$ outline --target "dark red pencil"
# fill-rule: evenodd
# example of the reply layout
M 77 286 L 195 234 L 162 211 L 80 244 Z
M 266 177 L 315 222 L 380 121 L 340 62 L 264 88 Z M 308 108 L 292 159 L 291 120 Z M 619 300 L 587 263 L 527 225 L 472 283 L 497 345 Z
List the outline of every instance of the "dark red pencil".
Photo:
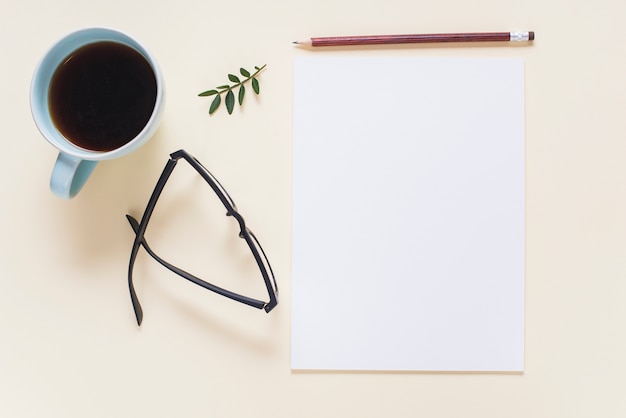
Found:
M 314 37 L 309 40 L 303 41 L 295 41 L 294 44 L 313 47 L 336 46 L 391 44 L 416 43 L 440 43 L 463 42 L 522 42 L 533 41 L 535 37 L 534 32 L 501 32 L 479 33 L 459 33 L 425 34 L 387 35 L 363 36 L 321 37 Z

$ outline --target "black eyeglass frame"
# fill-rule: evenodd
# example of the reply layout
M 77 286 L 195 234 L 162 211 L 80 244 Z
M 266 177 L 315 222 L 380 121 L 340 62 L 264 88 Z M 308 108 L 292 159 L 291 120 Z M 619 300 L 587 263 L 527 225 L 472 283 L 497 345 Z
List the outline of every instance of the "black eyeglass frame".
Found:
M 144 247 L 148 254 L 167 269 L 199 286 L 231 299 L 259 309 L 264 309 L 268 314 L 278 303 L 278 289 L 273 271 L 266 255 L 257 238 L 246 225 L 233 200 L 218 180 L 194 157 L 186 151 L 181 149 L 171 154 L 169 159 L 154 189 L 140 222 L 130 215 L 125 215 L 135 233 L 135 238 L 132 248 L 128 271 L 128 281 L 131 299 L 138 325 L 143 322 L 143 311 L 135 290 L 133 282 L 133 269 L 140 246 Z M 242 295 L 225 289 L 205 281 L 167 262 L 155 254 L 146 242 L 144 234 L 157 202 L 165 186 L 177 163 L 181 158 L 188 162 L 203 178 L 210 186 L 227 210 L 226 216 L 233 216 L 237 221 L 240 229 L 239 237 L 245 240 L 253 255 L 265 283 L 269 298 L 267 302 Z

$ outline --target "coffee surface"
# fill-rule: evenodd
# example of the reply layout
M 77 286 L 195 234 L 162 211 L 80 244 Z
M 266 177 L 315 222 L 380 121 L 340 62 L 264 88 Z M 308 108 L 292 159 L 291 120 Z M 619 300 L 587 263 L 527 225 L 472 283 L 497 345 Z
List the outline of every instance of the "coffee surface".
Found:
M 108 151 L 121 147 L 136 137 L 146 125 L 152 114 L 156 102 L 157 84 L 155 75 L 149 63 L 139 52 L 128 46 L 114 42 L 102 41 L 81 47 L 68 56 L 56 70 L 51 80 L 49 91 L 49 107 L 53 122 L 59 131 L 70 141 L 79 147 L 95 151 Z

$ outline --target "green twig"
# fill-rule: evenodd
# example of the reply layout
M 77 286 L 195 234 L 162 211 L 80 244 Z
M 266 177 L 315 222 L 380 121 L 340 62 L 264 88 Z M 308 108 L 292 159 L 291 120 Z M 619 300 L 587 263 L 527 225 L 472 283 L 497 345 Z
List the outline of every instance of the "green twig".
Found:
M 237 96 L 238 103 L 241 106 L 245 97 L 246 89 L 244 84 L 250 81 L 253 90 L 257 95 L 260 94 L 260 88 L 257 76 L 266 66 L 265 64 L 261 67 L 255 67 L 255 72 L 251 74 L 248 70 L 240 67 L 240 73 L 244 80 L 240 79 L 238 75 L 228 74 L 228 79 L 235 84 L 229 85 L 222 85 L 210 90 L 197 94 L 201 97 L 215 96 L 209 108 L 209 114 L 213 114 L 219 107 L 222 101 L 221 95 L 225 92 L 225 97 L 224 101 L 226 105 L 228 113 L 232 114 L 235 103 L 235 96 L 232 90 L 239 88 Z

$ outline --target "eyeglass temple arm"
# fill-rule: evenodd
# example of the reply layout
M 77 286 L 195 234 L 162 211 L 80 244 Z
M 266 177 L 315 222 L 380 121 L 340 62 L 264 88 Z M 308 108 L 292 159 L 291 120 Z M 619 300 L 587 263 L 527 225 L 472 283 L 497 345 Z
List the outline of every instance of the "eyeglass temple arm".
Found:
M 259 309 L 264 309 L 266 302 L 251 298 L 246 297 L 222 288 L 207 282 L 169 263 L 161 258 L 150 248 L 143 236 L 140 243 L 152 258 L 171 271 L 180 276 L 197 285 L 229 298 Z M 137 233 L 140 225 L 138 224 L 136 219 L 129 215 L 125 215 L 136 234 Z
M 143 311 L 134 287 L 132 274 L 137 254 L 142 241 L 149 220 L 152 214 L 157 201 L 161 193 L 177 162 L 177 159 L 169 159 L 161 175 L 149 200 L 148 204 L 140 222 L 135 231 L 135 238 L 132 249 L 128 271 L 128 282 L 132 305 L 134 310 L 138 325 L 141 325 L 143 318 Z

